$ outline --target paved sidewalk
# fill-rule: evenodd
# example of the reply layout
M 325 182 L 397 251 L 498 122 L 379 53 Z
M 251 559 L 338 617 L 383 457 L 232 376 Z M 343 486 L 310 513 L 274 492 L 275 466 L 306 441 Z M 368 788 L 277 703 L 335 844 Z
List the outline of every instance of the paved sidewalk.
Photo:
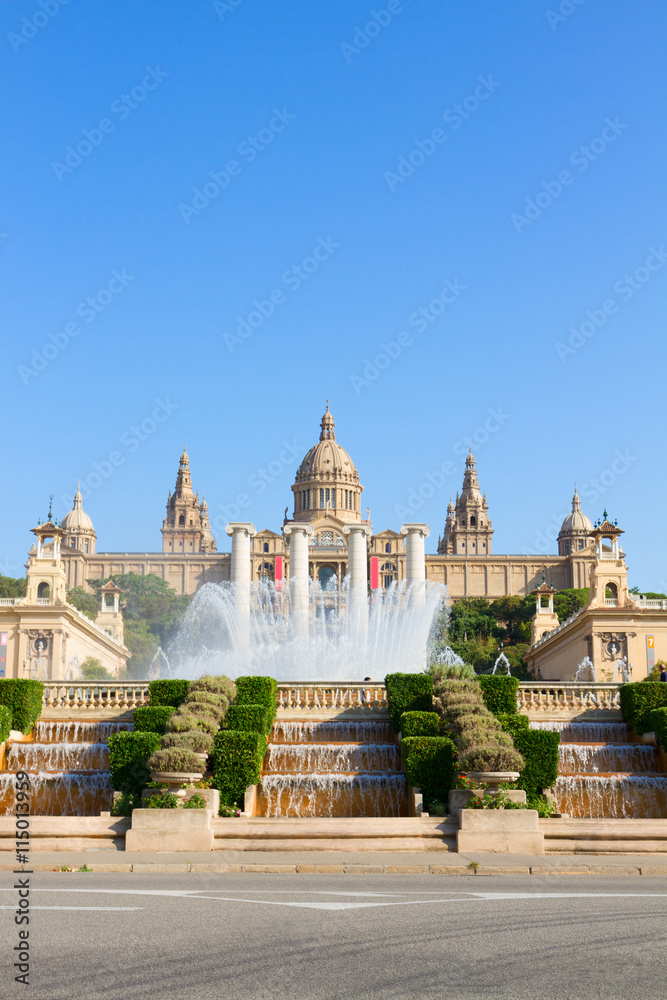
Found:
M 590 854 L 548 855 L 421 852 L 366 852 L 362 853 L 245 851 L 181 852 L 132 852 L 94 849 L 82 851 L 56 851 L 32 852 L 31 871 L 54 871 L 63 867 L 78 868 L 85 864 L 96 872 L 251 873 L 404 874 L 443 874 L 471 876 L 470 862 L 478 862 L 477 875 L 529 874 L 534 875 L 598 874 L 621 875 L 667 875 L 667 854 Z M 0 871 L 13 871 L 16 867 L 14 853 L 0 851 Z

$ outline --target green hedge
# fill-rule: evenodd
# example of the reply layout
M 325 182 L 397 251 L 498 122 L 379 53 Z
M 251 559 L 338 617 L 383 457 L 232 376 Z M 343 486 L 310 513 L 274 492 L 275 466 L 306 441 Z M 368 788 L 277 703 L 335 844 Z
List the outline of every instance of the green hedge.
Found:
M 517 714 L 517 695 L 520 682 L 518 678 L 504 675 L 479 675 L 478 679 L 486 706 L 495 716 L 501 713 L 512 714 Z
M 432 711 L 433 680 L 430 675 L 411 673 L 396 673 L 385 676 L 385 682 L 391 726 L 395 733 L 400 732 L 401 716 L 407 712 L 428 712 Z
M 649 714 L 649 731 L 655 732 L 660 747 L 667 752 L 667 708 L 653 709 Z
M 212 754 L 214 786 L 219 790 L 222 803 L 228 805 L 235 803 L 242 809 L 245 789 L 249 785 L 259 783 L 262 763 L 267 744 L 266 738 L 262 733 L 220 730 L 215 737 Z
M 11 729 L 27 734 L 30 732 L 41 714 L 43 702 L 43 683 L 39 681 L 30 679 L 1 679 L 0 684 L 0 705 L 4 705 L 10 710 L 12 718 Z
M 133 715 L 135 732 L 152 732 L 160 735 L 164 735 L 166 731 L 166 724 L 171 716 L 177 710 L 172 706 L 155 706 L 149 705 L 135 710 Z
M 263 704 L 235 704 L 229 708 L 225 722 L 226 729 L 235 731 L 269 733 L 272 723 L 269 718 L 269 709 Z
M 239 677 L 236 681 L 236 696 L 234 704 L 259 705 L 265 706 L 268 711 L 268 724 L 270 729 L 276 716 L 277 706 L 277 682 L 274 678 L 256 675 Z
M 147 764 L 148 758 L 161 747 L 161 738 L 156 732 L 121 732 L 108 737 L 110 781 L 112 788 L 117 791 L 140 793 L 149 780 L 150 774 Z
M 639 735 L 652 730 L 649 718 L 650 713 L 657 708 L 667 707 L 667 683 L 661 682 L 644 682 L 631 683 L 622 685 L 620 689 L 620 700 L 623 717 L 626 722 L 633 727 Z
M 12 725 L 12 715 L 10 709 L 3 705 L 0 705 L 0 744 L 5 742 L 9 735 Z
M 150 706 L 154 707 L 161 706 L 169 706 L 178 708 L 185 699 L 189 691 L 190 681 L 179 679 L 162 679 L 149 682 L 149 696 Z
M 535 798 L 554 785 L 558 776 L 558 772 L 560 733 L 546 730 L 529 730 L 527 717 L 508 713 L 502 717 L 501 721 L 504 729 L 511 734 L 517 751 L 524 757 L 526 763 L 517 782 L 518 786 L 526 791 L 528 799 Z
M 400 728 L 403 738 L 425 736 L 438 736 L 439 732 L 439 718 L 436 712 L 417 712 L 413 711 L 403 713 L 400 720 Z
M 423 794 L 426 810 L 432 801 L 447 802 L 448 793 L 451 788 L 456 758 L 456 750 L 451 740 L 447 737 L 429 736 L 417 736 L 403 739 L 401 746 L 406 775 L 409 783 L 420 788 Z

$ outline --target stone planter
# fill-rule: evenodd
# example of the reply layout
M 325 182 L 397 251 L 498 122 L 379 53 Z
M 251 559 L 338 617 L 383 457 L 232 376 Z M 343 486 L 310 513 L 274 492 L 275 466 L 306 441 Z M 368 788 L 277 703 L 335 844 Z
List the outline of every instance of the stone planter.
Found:
M 537 810 L 506 810 L 502 809 L 472 810 L 463 808 L 459 813 L 460 828 L 457 834 L 457 849 L 458 853 L 475 851 L 489 853 L 525 853 L 541 855 L 545 854 L 544 843 L 544 834 L 539 828 Z
M 464 809 L 475 796 L 484 794 L 497 795 L 500 790 L 499 785 L 515 781 L 519 778 L 519 772 L 469 772 L 466 776 L 477 785 L 487 784 L 485 791 L 478 786 L 471 790 L 457 789 L 450 790 L 448 798 L 449 814 L 455 814 L 459 809 Z M 523 804 L 527 802 L 525 789 L 508 789 L 503 791 L 512 802 Z
M 203 773 L 177 772 L 165 772 L 153 771 L 149 773 L 152 780 L 170 786 L 169 791 L 175 793 L 180 798 L 184 798 L 187 790 L 180 787 L 184 784 L 192 785 L 201 780 Z
M 195 810 L 171 809 L 134 809 L 132 815 L 132 828 L 126 832 L 125 851 L 149 851 L 188 852 L 213 850 L 213 832 L 211 824 L 212 814 L 208 809 Z

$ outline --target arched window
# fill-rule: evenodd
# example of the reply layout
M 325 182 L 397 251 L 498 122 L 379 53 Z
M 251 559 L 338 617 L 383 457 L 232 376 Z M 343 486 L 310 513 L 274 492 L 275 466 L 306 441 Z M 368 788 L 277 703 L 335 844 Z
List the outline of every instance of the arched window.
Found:
M 269 546 L 268 542 L 264 542 L 263 545 L 263 551 L 264 553 L 268 553 L 269 551 Z
M 605 597 L 607 605 L 618 606 L 618 590 L 616 584 L 612 582 L 610 582 L 605 585 Z
M 390 543 L 386 543 L 385 546 L 385 553 L 389 554 L 390 552 L 391 554 L 391 545 Z
M 179 526 L 185 526 L 185 515 L 180 515 L 179 518 Z
M 88 541 L 85 541 L 84 544 L 84 552 L 87 553 L 89 552 L 89 545 Z
M 43 600 L 49 599 L 50 595 L 50 585 L 46 582 L 40 582 L 37 593 L 38 599 Z
M 476 527 L 476 518 L 475 516 L 471 516 L 470 521 L 470 526 L 472 527 Z
M 336 574 L 334 569 L 329 566 L 323 566 L 318 573 L 318 579 L 322 589 L 333 590 L 336 585 Z

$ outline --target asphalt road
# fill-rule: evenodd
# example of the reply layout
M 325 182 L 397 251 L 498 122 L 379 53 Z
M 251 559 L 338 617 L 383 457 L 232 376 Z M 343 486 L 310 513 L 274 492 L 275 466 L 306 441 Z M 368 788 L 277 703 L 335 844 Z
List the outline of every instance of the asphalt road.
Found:
M 455 1000 L 664 1000 L 667 996 L 667 877 L 575 876 L 260 875 L 37 873 L 31 876 L 30 987 L 14 983 L 10 957 L 19 931 L 13 922 L 17 895 L 8 872 L 0 880 L 0 947 L 5 951 L 0 966 L 1 1000 L 153 1000 L 309 1000 L 433 998 Z

